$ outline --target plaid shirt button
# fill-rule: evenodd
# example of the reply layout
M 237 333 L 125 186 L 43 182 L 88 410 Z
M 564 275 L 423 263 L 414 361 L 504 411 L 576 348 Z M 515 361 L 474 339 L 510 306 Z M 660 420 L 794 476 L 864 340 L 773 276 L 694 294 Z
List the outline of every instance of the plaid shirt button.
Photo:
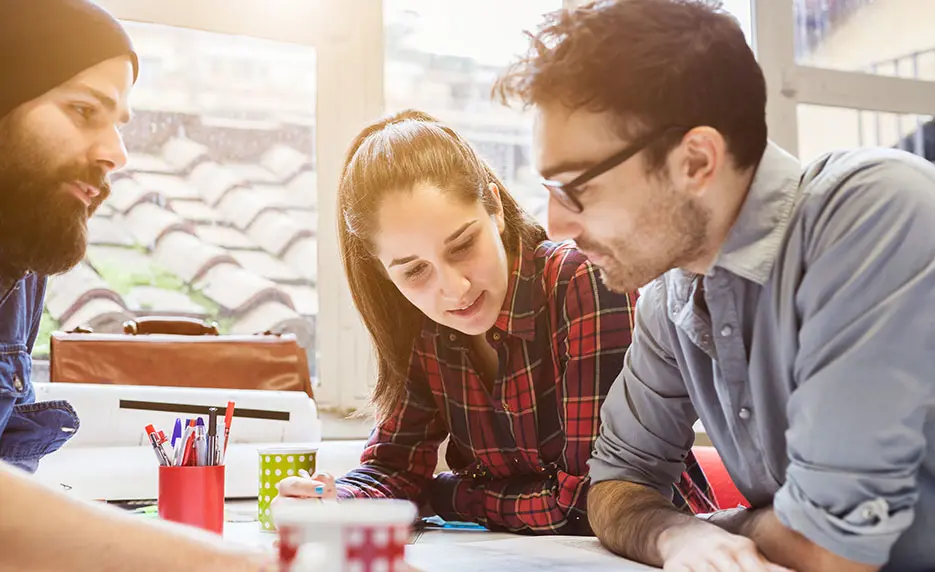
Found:
M 498 332 L 494 332 L 492 336 L 493 340 L 496 341 L 500 341 L 501 337 L 500 333 Z

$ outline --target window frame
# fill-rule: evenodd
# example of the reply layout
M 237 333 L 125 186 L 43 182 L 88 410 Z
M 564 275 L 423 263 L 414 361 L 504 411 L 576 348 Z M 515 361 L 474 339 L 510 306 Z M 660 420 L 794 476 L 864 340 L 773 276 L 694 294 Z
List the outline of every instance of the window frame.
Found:
M 317 402 L 323 410 L 351 411 L 365 404 L 376 370 L 371 343 L 351 300 L 343 273 L 338 247 L 335 219 L 336 190 L 347 144 L 363 124 L 384 113 L 383 65 L 383 0 L 266 0 L 196 0 L 194 10 L 192 0 L 165 0 L 155 3 L 132 0 L 99 0 L 100 5 L 122 20 L 193 29 L 222 34 L 242 36 L 309 46 L 316 50 L 317 100 L 308 103 L 316 109 L 316 157 L 319 201 L 317 226 L 319 276 L 317 286 L 321 303 L 317 320 L 317 335 L 319 352 Z M 346 69 L 355 69 L 357 73 L 347 74 Z
M 336 189 L 347 144 L 363 124 L 384 113 L 383 0 L 269 0 L 261 4 L 253 0 L 195 0 L 196 10 L 191 0 L 166 0 L 156 3 L 133 0 L 98 0 L 120 19 L 239 35 L 312 46 L 317 52 L 317 101 L 308 103 L 316 107 L 316 144 L 319 194 L 318 227 L 320 312 L 318 318 L 319 379 L 318 398 L 323 407 L 349 411 L 364 405 L 377 373 L 372 344 L 351 301 L 338 252 L 335 218 Z M 796 63 L 794 45 L 795 32 L 792 0 L 751 0 L 753 48 L 766 76 L 768 92 L 767 119 L 771 139 L 794 155 L 798 153 L 797 105 L 806 104 L 935 116 L 935 82 L 878 76 L 865 73 L 823 69 Z M 580 0 L 562 0 L 565 8 L 584 3 Z
M 793 155 L 799 156 L 798 105 L 811 105 L 893 113 L 935 116 L 935 82 L 922 80 L 882 76 L 861 72 L 828 69 L 797 63 L 795 53 L 795 25 L 793 0 L 752 0 L 754 50 L 766 76 L 767 84 L 767 121 L 770 138 Z

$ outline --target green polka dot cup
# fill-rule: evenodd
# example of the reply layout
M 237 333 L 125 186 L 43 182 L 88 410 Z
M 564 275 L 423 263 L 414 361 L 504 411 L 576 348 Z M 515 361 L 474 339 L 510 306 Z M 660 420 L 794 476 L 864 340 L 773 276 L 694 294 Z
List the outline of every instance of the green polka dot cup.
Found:
M 259 449 L 259 482 L 258 505 L 258 519 L 261 530 L 274 530 L 271 514 L 271 504 L 278 494 L 277 486 L 280 481 L 291 476 L 298 476 L 300 470 L 305 469 L 311 476 L 315 473 L 318 448 L 306 446 L 278 446 Z

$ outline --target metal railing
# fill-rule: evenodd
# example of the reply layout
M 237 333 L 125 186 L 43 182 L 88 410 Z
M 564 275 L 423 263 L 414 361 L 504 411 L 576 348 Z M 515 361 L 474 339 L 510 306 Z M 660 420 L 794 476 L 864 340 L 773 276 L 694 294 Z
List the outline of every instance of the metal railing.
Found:
M 793 0 L 795 17 L 795 47 L 797 59 L 805 59 L 816 50 L 818 46 L 849 20 L 860 9 L 871 4 L 876 0 Z M 932 124 L 931 118 L 919 116 L 910 116 L 867 110 L 856 110 L 858 146 L 894 146 L 925 157 L 925 127 Z M 877 61 L 854 71 L 871 74 L 917 80 L 935 81 L 935 47 Z
M 890 115 L 896 123 L 896 133 L 900 136 L 895 146 L 921 156 L 925 156 L 924 127 L 932 121 L 916 115 L 914 119 L 914 127 L 910 127 L 911 133 L 905 133 L 906 129 L 903 115 L 883 114 L 877 111 L 859 111 L 857 116 L 858 126 L 858 142 L 860 146 L 869 145 L 873 146 L 888 145 L 893 143 L 883 141 L 882 126 L 885 115 Z M 922 63 L 931 60 L 929 75 L 935 72 L 935 46 L 907 54 L 874 62 L 860 71 L 872 74 L 916 80 L 931 81 L 932 77 L 923 77 Z M 869 142 L 865 137 L 865 115 L 870 117 L 873 136 Z

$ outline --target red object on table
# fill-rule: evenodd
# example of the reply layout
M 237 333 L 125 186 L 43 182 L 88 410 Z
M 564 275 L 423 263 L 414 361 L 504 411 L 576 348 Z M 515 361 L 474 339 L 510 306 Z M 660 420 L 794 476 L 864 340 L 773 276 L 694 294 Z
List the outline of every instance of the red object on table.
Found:
M 750 507 L 749 503 L 743 496 L 731 479 L 716 449 L 710 446 L 695 446 L 692 450 L 698 462 L 705 474 L 714 493 L 716 501 L 720 509 L 730 509 L 739 506 Z
M 225 474 L 226 465 L 216 465 L 214 466 L 159 466 L 158 514 L 161 518 L 178 523 L 190 525 L 223 535 L 224 524 Z

